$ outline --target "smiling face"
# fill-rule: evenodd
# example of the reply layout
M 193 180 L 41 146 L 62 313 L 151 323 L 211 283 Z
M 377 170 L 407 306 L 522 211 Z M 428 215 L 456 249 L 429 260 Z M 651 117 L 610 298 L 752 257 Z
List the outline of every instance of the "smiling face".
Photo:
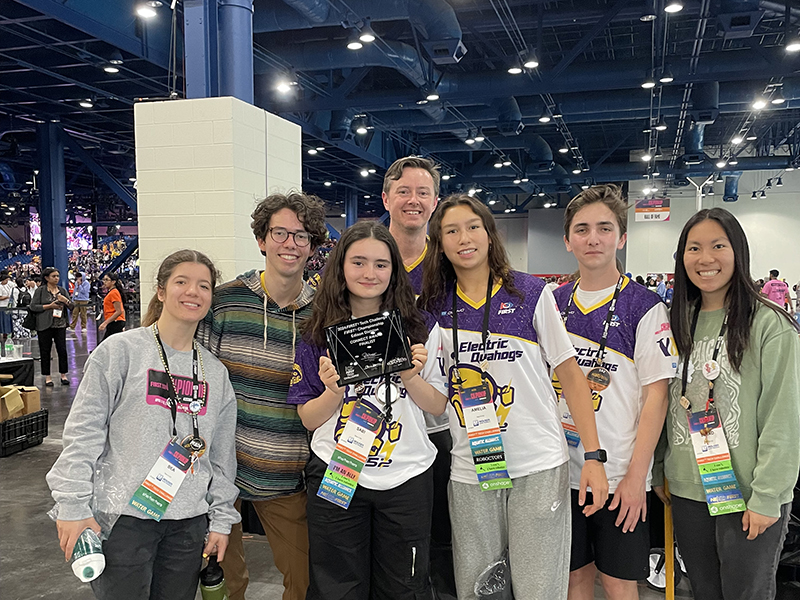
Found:
M 488 267 L 489 237 L 482 220 L 472 209 L 464 205 L 455 205 L 447 210 L 442 217 L 441 228 L 441 243 L 443 252 L 453 266 L 457 273 L 472 269 L 483 269 Z
M 575 255 L 581 270 L 600 271 L 611 268 L 616 269 L 616 251 L 623 248 L 627 238 L 627 234 L 620 235 L 619 227 L 617 219 L 613 212 L 602 202 L 594 202 L 579 210 L 574 216 L 569 228 L 569 238 L 564 238 L 567 250 Z
M 392 181 L 388 193 L 384 192 L 382 195 L 384 206 L 391 216 L 391 225 L 411 231 L 415 231 L 426 228 L 431 215 L 437 204 L 437 199 L 434 193 L 434 183 L 431 174 L 423 168 L 407 167 L 402 171 L 402 175 L 399 179 Z
M 193 262 L 187 262 L 176 265 L 164 288 L 158 288 L 157 292 L 159 300 L 163 303 L 162 316 L 186 322 L 197 323 L 205 317 L 211 305 L 213 290 L 210 271 L 206 265 Z
M 713 219 L 706 219 L 693 226 L 688 233 L 683 259 L 688 278 L 700 290 L 704 310 L 723 308 L 726 294 L 731 285 L 734 272 L 735 256 L 732 246 L 722 226 Z
M 289 235 L 285 241 L 281 243 L 276 242 L 268 230 L 264 240 L 258 240 L 259 249 L 266 254 L 265 278 L 269 280 L 272 276 L 278 276 L 287 279 L 302 278 L 304 267 L 314 248 L 310 243 L 305 246 L 298 246 L 295 241 L 295 236 Z M 283 208 L 273 214 L 270 220 L 269 229 L 283 229 L 290 233 L 306 231 L 302 223 L 295 212 L 288 208 Z
M 346 285 L 352 297 L 363 300 L 373 301 L 375 313 L 380 307 L 382 297 L 390 282 L 392 274 L 392 260 L 389 248 L 385 243 L 374 238 L 364 238 L 352 243 L 345 253 L 343 269 Z

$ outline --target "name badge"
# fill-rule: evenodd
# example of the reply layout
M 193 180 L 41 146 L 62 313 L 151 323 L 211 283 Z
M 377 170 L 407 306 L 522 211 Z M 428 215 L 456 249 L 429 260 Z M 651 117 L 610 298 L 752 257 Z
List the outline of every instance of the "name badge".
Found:
M 361 472 L 367 461 L 375 439 L 383 423 L 383 416 L 375 410 L 359 401 L 354 407 L 339 439 L 316 495 L 347 510 L 353 498 Z
M 59 308 L 54 308 L 52 313 L 54 318 L 59 318 L 61 317 L 63 313 L 63 309 Z
M 572 448 L 577 448 L 580 443 L 580 436 L 572 418 L 571 414 L 564 398 L 560 395 L 559 402 L 559 409 L 561 417 L 561 423 L 566 439 L 568 446 Z
M 687 414 L 693 447 L 705 493 L 709 512 L 713 516 L 746 511 L 746 506 L 733 469 L 725 433 L 716 408 L 712 407 L 708 412 L 703 411 Z
M 471 451 L 480 487 L 484 491 L 508 488 L 513 487 L 507 468 L 503 443 L 494 405 L 487 384 L 482 384 L 477 386 L 458 389 Z
M 144 480 L 132 497 L 129 504 L 150 518 L 160 521 L 184 480 L 186 474 L 192 463 L 191 451 L 172 440 L 165 448 Z

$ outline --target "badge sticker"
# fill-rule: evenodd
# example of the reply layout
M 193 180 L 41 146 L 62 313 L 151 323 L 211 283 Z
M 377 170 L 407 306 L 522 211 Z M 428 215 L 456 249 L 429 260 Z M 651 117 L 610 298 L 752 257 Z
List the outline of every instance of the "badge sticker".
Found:
M 603 367 L 594 367 L 587 373 L 586 378 L 590 389 L 597 392 L 603 391 L 609 387 L 611 380 L 611 376 L 609 371 Z
M 712 381 L 718 378 L 721 372 L 720 366 L 718 362 L 712 359 L 704 363 L 703 368 L 703 375 L 707 380 Z

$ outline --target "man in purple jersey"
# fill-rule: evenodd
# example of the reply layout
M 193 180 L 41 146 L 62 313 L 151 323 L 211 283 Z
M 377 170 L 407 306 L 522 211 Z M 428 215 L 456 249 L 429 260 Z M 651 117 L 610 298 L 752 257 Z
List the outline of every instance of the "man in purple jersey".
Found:
M 411 156 L 398 159 L 387 170 L 384 180 L 382 198 L 390 217 L 389 230 L 396 241 L 415 294 L 420 295 L 422 284 L 422 263 L 427 251 L 427 232 L 428 222 L 438 202 L 440 179 L 439 167 L 429 159 Z M 431 573 L 434 587 L 441 600 L 455 596 L 455 582 L 453 573 L 450 520 L 447 499 L 447 487 L 450 475 L 450 452 L 452 444 L 446 412 L 437 418 L 425 412 L 428 436 L 437 448 L 437 456 L 434 466 L 434 502 L 431 539 Z

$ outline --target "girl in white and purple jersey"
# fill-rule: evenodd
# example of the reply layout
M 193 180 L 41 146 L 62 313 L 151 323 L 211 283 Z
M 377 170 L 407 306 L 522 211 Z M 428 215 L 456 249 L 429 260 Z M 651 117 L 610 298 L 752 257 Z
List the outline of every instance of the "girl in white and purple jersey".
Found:
M 307 600 L 367 600 L 374 597 L 407 600 L 431 596 L 428 567 L 433 491 L 432 467 L 437 452 L 427 435 L 423 410 L 439 416 L 446 408 L 446 383 L 435 360 L 427 360 L 429 354 L 435 357 L 441 346 L 438 323 L 415 307 L 414 296 L 396 243 L 386 227 L 376 222 L 363 221 L 346 230 L 331 255 L 314 300 L 314 313 L 304 326 L 304 337 L 297 350 L 288 403 L 298 405 L 298 412 L 305 426 L 313 432 L 310 461 L 307 467 L 310 582 Z M 326 350 L 325 327 L 399 308 L 411 346 L 413 368 L 391 375 L 392 401 L 385 406 L 384 376 L 340 387 L 339 375 Z M 374 441 L 358 476 L 356 489 L 346 509 L 317 495 L 322 485 L 324 497 L 327 488 L 326 467 L 336 461 L 337 446 L 350 417 L 358 404 L 381 416 Z
M 556 398 L 548 372 L 548 365 L 554 367 L 564 387 L 575 422 L 588 450 L 601 457 L 588 384 L 575 360 L 575 352 L 560 319 L 552 293 L 540 279 L 511 270 L 492 215 L 485 205 L 467 195 L 455 195 L 443 200 L 432 216 L 420 306 L 434 314 L 439 321 L 444 350 L 439 357 L 441 372 L 448 376 L 451 432 L 453 439 L 450 503 L 458 600 L 476 599 L 474 588 L 480 573 L 509 549 L 513 590 L 516 600 L 567 599 L 570 541 L 570 516 L 568 450 L 561 428 Z M 465 422 L 461 393 L 484 386 L 493 404 L 502 445 L 498 453 L 498 443 L 473 451 L 476 421 Z M 594 491 L 594 502 L 583 507 L 588 515 L 603 507 L 608 483 L 600 461 L 587 459 L 581 479 L 581 497 L 585 497 L 587 485 Z M 502 488 L 486 478 L 484 450 L 497 457 L 508 480 Z

